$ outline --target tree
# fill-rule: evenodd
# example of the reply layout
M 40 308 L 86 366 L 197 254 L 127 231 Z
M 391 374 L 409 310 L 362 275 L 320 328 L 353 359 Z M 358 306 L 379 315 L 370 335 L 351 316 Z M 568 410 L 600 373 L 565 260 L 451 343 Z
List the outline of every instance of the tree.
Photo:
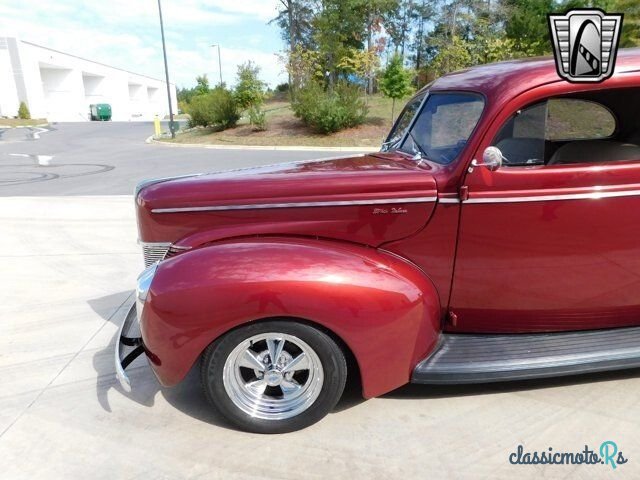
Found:
M 260 107 L 264 100 L 266 84 L 259 79 L 260 66 L 259 68 L 252 60 L 238 66 L 237 75 L 237 81 L 235 91 L 235 95 L 237 103 L 240 109 L 244 110 L 253 107 Z
M 635 47 L 640 46 L 640 2 L 637 0 L 616 0 L 613 7 L 608 11 L 615 12 L 624 12 L 624 19 L 620 41 L 620 47 Z
M 177 99 L 181 110 L 185 111 L 187 106 L 189 105 L 194 97 L 199 95 L 203 95 L 210 92 L 209 80 L 206 74 L 196 76 L 196 86 L 191 88 L 177 88 Z
M 396 99 L 400 99 L 408 95 L 412 90 L 411 84 L 412 76 L 411 72 L 404 68 L 402 56 L 395 54 L 390 60 L 383 74 L 379 84 L 380 89 L 384 95 L 392 99 L 392 123 L 394 118 L 395 104 Z
M 320 54 L 320 63 L 326 75 L 327 83 L 331 86 L 335 84 L 341 71 L 338 65 L 343 58 L 348 56 L 352 49 L 363 50 L 366 24 L 365 19 L 365 12 L 362 6 L 363 0 L 322 0 L 320 10 L 315 17 L 312 23 L 314 30 L 314 38 L 316 49 Z
M 195 95 L 198 95 L 208 93 L 210 90 L 210 86 L 208 78 L 206 74 L 204 74 L 196 77 L 196 85 L 193 90 Z
M 270 23 L 275 23 L 280 27 L 282 39 L 286 42 L 291 52 L 298 46 L 305 48 L 311 48 L 313 43 L 312 36 L 313 36 L 312 21 L 315 15 L 313 0 L 280 0 L 280 6 L 277 17 L 273 19 Z
M 429 68 L 436 78 L 450 72 L 456 71 L 473 65 L 469 42 L 463 39 L 458 36 L 454 36 L 451 41 L 445 40 L 439 45 L 437 53 L 429 64 Z
M 376 72 L 380 65 L 380 61 L 378 53 L 374 50 L 363 50 L 351 49 L 348 55 L 342 58 L 338 64 L 338 67 L 348 73 L 352 73 L 358 77 L 365 79 L 366 83 L 366 89 L 367 93 L 370 93 L 370 87 Z
M 421 0 L 421 2 L 415 6 L 416 12 L 415 14 L 416 32 L 412 43 L 409 48 L 414 52 L 413 59 L 416 71 L 420 71 L 424 57 L 424 50 L 425 24 L 427 19 L 434 17 L 434 6 L 435 0 Z
M 299 45 L 293 50 L 280 57 L 285 65 L 290 77 L 294 83 L 290 84 L 290 90 L 292 94 L 304 86 L 311 81 L 322 81 L 324 77 L 324 71 L 320 52 L 310 49 L 305 49 Z M 292 99 L 295 100 L 295 95 L 292 95 Z
M 311 2 L 313 0 L 280 0 L 281 7 L 278 11 L 278 16 L 269 23 L 275 22 L 280 28 L 282 37 L 288 46 L 288 55 L 291 56 L 295 52 L 300 49 L 306 50 L 312 48 L 312 30 L 311 25 L 315 12 Z M 289 84 L 292 88 L 291 91 L 292 95 L 300 82 L 295 69 L 287 62 L 287 69 L 289 76 Z
M 356 62 L 365 59 L 371 68 L 367 69 L 365 77 L 367 81 L 366 90 L 368 94 L 373 94 L 373 72 L 379 62 L 372 59 L 370 55 L 375 55 L 381 53 L 384 48 L 384 43 L 378 45 L 374 45 L 374 36 L 382 31 L 382 25 L 385 18 L 389 16 L 395 10 L 398 0 L 360 0 L 360 5 L 358 6 L 362 11 L 362 18 L 364 19 L 366 36 L 367 40 L 364 54 L 369 56 L 369 58 L 365 57 L 356 60 Z
M 31 118 L 29 109 L 28 108 L 25 102 L 20 102 L 18 112 L 18 118 L 21 119 L 29 119 Z
M 542 55 L 551 52 L 551 45 L 548 40 L 549 36 L 547 14 L 565 9 L 558 6 L 554 0 L 503 0 L 506 13 L 506 20 L 504 24 L 505 36 L 514 42 L 514 49 L 520 52 L 525 52 L 530 55 Z
M 394 8 L 388 14 L 385 20 L 385 28 L 389 35 L 392 43 L 394 46 L 394 51 L 404 57 L 409 34 L 417 19 L 419 14 L 416 2 L 413 0 L 400 0 L 395 2 Z

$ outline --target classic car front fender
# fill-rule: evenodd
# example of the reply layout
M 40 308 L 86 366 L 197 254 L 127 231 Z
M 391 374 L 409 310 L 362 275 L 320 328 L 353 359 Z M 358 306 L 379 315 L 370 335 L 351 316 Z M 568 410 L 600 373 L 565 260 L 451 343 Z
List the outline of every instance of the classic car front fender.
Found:
M 165 386 L 174 385 L 184 377 L 207 346 L 225 332 L 249 322 L 286 317 L 316 324 L 338 337 L 351 351 L 359 366 L 364 396 L 368 398 L 385 393 L 408 382 L 413 369 L 436 345 L 440 328 L 440 309 L 437 292 L 429 279 L 415 266 L 393 255 L 354 244 L 310 239 L 254 238 L 215 244 L 178 255 L 159 263 L 141 318 L 141 329 L 145 347 L 155 373 Z

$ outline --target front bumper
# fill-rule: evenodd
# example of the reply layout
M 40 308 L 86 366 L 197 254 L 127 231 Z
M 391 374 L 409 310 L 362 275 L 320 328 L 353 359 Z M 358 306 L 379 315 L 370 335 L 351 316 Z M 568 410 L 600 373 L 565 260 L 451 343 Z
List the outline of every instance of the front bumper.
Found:
M 139 323 L 153 278 L 155 274 L 158 264 L 155 263 L 144 270 L 138 278 L 136 289 L 136 301 L 130 308 L 119 330 L 114 355 L 116 374 L 118 380 L 125 391 L 131 392 L 131 382 L 125 370 L 136 358 L 145 352 L 144 346 L 139 327 Z
M 119 330 L 115 350 L 115 361 L 116 375 L 119 382 L 123 389 L 127 392 L 131 392 L 131 385 L 130 380 L 125 371 L 128 365 L 132 363 L 137 357 L 144 353 L 144 347 L 142 343 L 142 338 L 137 336 L 130 336 L 132 327 L 138 321 L 136 313 L 136 306 L 134 303 L 130 308 Z

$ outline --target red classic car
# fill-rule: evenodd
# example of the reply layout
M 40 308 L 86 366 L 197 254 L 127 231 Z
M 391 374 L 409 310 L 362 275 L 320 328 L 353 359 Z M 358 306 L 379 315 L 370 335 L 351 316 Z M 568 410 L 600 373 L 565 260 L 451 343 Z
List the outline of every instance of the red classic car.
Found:
M 198 363 L 205 395 L 220 412 L 243 429 L 258 432 L 285 432 L 305 427 L 321 419 L 337 404 L 348 376 L 361 383 L 364 397 L 378 396 L 410 382 L 429 384 L 493 382 L 640 367 L 640 50 L 621 50 L 613 77 L 599 84 L 571 84 L 559 78 L 552 59 L 533 59 L 482 66 L 446 75 L 424 88 L 409 101 L 379 153 L 148 181 L 139 185 L 135 194 L 139 231 L 147 267 L 137 280 L 137 310 L 125 319 L 116 350 L 116 366 L 123 388 L 131 389 L 124 368 L 143 351 L 162 385 L 174 386 Z M 139 323 L 140 339 L 127 332 Z

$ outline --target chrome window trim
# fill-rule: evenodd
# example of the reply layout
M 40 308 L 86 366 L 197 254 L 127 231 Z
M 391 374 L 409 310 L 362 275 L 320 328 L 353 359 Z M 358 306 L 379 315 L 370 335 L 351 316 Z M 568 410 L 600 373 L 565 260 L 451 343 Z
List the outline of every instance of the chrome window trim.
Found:
M 431 196 L 427 197 L 412 197 L 392 199 L 363 200 L 347 201 L 307 202 L 278 203 L 264 204 L 245 204 L 235 205 L 213 206 L 189 207 L 163 208 L 153 209 L 151 213 L 167 213 L 190 212 L 222 211 L 279 208 L 301 208 L 316 207 L 339 206 L 361 206 L 387 204 L 420 203 L 428 203 L 437 201 L 437 196 Z
M 573 200 L 596 200 L 606 198 L 614 198 L 634 196 L 640 196 L 640 190 L 628 190 L 626 191 L 614 191 L 612 192 L 600 191 L 576 194 L 541 195 L 514 197 L 503 197 L 481 198 L 470 198 L 462 202 L 466 204 L 481 203 L 516 203 L 531 202 L 550 201 Z

